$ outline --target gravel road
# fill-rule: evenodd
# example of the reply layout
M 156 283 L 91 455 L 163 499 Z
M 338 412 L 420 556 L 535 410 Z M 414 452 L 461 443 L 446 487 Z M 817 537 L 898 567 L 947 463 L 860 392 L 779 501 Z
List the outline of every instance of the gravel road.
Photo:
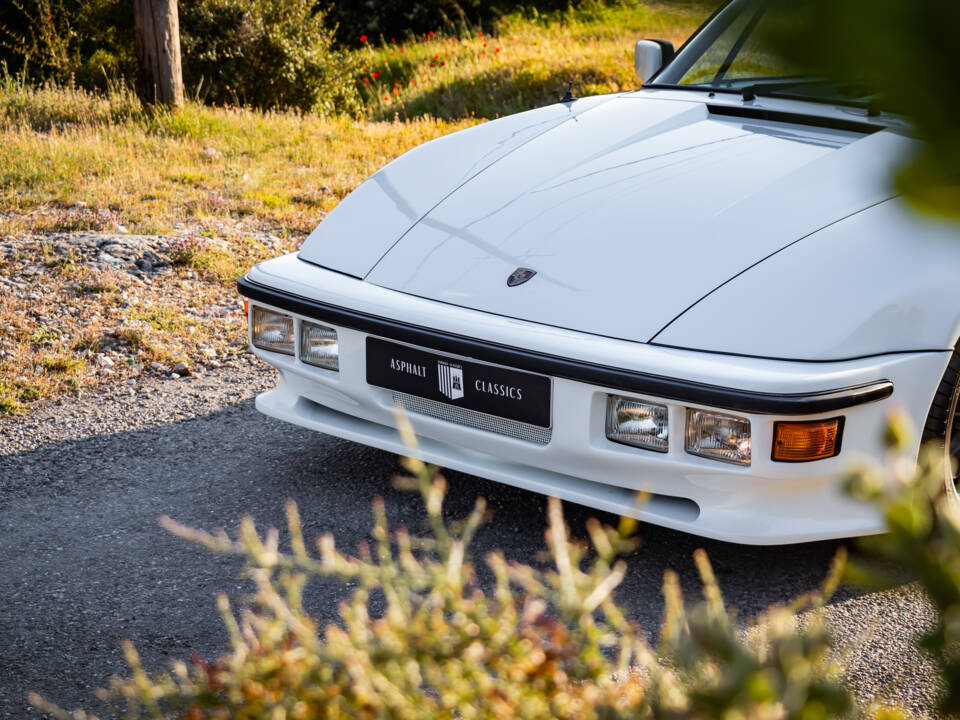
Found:
M 290 497 L 299 503 L 308 536 L 332 530 L 340 547 L 350 548 L 369 536 L 371 499 L 385 495 L 392 522 L 416 526 L 421 514 L 416 498 L 392 489 L 387 479 L 399 468 L 394 456 L 267 419 L 255 411 L 252 396 L 273 384 L 273 371 L 244 356 L 216 371 L 177 380 L 144 377 L 138 386 L 111 394 L 89 395 L 40 408 L 30 415 L 0 421 L 0 718 L 39 717 L 24 701 L 30 689 L 66 707 L 97 707 L 91 691 L 125 669 L 119 641 L 133 639 L 148 668 L 159 669 L 174 657 L 215 656 L 227 641 L 213 599 L 221 591 L 238 600 L 247 590 L 234 561 L 218 558 L 167 534 L 155 522 L 163 514 L 195 527 L 233 529 L 244 514 L 252 513 L 259 526 L 283 525 L 283 504 Z M 643 528 L 644 544 L 629 560 L 630 571 L 618 595 L 641 625 L 656 630 L 662 610 L 660 586 L 664 569 L 677 569 L 690 598 L 700 591 L 691 556 L 696 547 L 706 547 L 721 579 L 727 600 L 748 617 L 770 602 L 783 602 L 819 583 L 837 546 L 836 542 L 772 548 L 738 547 L 649 526 Z M 905 704 L 920 717 L 931 717 L 935 694 L 931 666 L 912 650 L 913 637 L 930 624 L 930 611 L 919 592 L 906 588 L 890 593 L 862 595 L 840 592 L 829 613 L 848 660 L 851 682 L 864 699 L 883 697 Z M 499 545 L 510 558 L 525 560 L 542 548 L 546 500 L 534 494 L 451 472 L 448 504 L 455 513 L 465 513 L 479 494 L 487 498 L 495 519 L 479 533 L 475 548 L 478 556 Z M 313 609 L 324 623 L 335 618 L 340 589 L 331 583 L 313 592 Z M 584 535 L 584 521 L 597 512 L 567 504 L 567 517 L 575 534 Z

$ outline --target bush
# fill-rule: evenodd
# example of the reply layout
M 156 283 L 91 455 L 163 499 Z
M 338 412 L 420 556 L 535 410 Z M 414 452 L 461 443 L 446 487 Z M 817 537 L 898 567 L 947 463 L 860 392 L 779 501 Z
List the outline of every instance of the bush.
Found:
M 120 0 L 16 0 L 8 3 L 0 3 L 0 61 L 14 74 L 25 73 L 36 79 L 63 83 L 75 81 L 84 87 L 106 89 L 109 84 L 116 84 L 121 78 L 134 76 L 136 72 L 136 57 L 134 45 L 132 3 Z
M 382 503 L 375 504 L 374 548 L 362 547 L 358 556 L 343 555 L 329 535 L 318 540 L 317 555 L 308 550 L 295 506 L 288 506 L 290 550 L 282 553 L 275 528 L 261 535 L 248 517 L 236 538 L 191 530 L 164 519 L 168 530 L 217 552 L 242 556 L 256 585 L 255 608 L 236 617 L 224 596 L 218 599 L 232 648 L 214 662 L 175 663 L 169 673 L 146 674 L 132 646 L 125 647 L 133 678 L 116 681 L 100 696 L 123 717 L 244 718 L 637 718 L 794 718 L 804 720 L 859 717 L 864 714 L 844 686 L 840 668 L 832 659 L 830 634 L 814 612 L 797 624 L 797 609 L 821 606 L 835 586 L 844 561 L 841 555 L 823 590 L 800 599 L 793 608 L 770 608 L 746 634 L 726 607 L 705 553 L 696 553 L 706 599 L 686 611 L 676 576 L 669 572 L 664 581 L 667 609 L 658 649 L 649 646 L 642 631 L 627 619 L 612 595 L 626 573 L 620 554 L 635 547 L 633 520 L 623 520 L 617 529 L 589 522 L 590 547 L 570 541 L 558 501 L 550 500 L 547 540 L 552 565 L 544 569 L 507 561 L 499 552 L 485 559 L 495 581 L 489 590 L 480 584 L 470 552 L 471 539 L 486 513 L 482 499 L 462 522 L 445 523 L 442 513 L 445 482 L 435 469 L 407 459 L 410 476 L 397 481 L 421 493 L 432 532 L 416 538 L 403 529 L 390 533 Z M 320 630 L 300 603 L 308 581 L 331 576 L 356 588 L 341 606 L 341 623 Z M 32 701 L 58 718 L 89 717 L 65 712 L 35 697 Z M 385 600 L 381 615 L 372 616 L 371 598 Z
M 331 113 L 357 114 L 361 106 L 354 85 L 355 62 L 350 55 L 334 47 L 332 33 L 325 25 L 325 15 L 312 0 L 194 0 L 179 3 L 184 82 L 188 90 L 216 104 L 248 104 L 259 108 L 282 107 Z M 0 9 L 0 57 L 12 73 L 25 72 L 37 79 L 79 83 L 82 87 L 106 89 L 136 75 L 132 5 L 124 0 L 31 0 Z
M 181 41 L 184 60 L 185 83 L 201 97 L 218 104 L 241 103 L 261 108 L 286 107 L 319 111 L 325 114 L 341 112 L 357 115 L 361 106 L 354 85 L 354 60 L 346 53 L 333 47 L 333 33 L 325 27 L 325 13 L 316 9 L 313 0 L 196 0 L 181 7 Z

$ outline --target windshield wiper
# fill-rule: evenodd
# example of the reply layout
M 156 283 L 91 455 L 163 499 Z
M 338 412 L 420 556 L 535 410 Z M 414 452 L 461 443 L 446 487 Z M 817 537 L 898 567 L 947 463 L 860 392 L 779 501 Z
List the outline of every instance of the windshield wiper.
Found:
M 824 84 L 826 81 L 822 79 L 812 78 L 805 78 L 782 82 L 769 82 L 757 83 L 745 86 L 741 90 L 741 95 L 745 101 L 753 100 L 759 97 L 774 95 L 780 91 L 810 85 Z
M 868 116 L 872 117 L 881 114 L 878 98 L 862 92 L 858 92 L 856 97 L 844 96 L 843 88 L 856 88 L 862 91 L 862 87 L 850 84 L 845 86 L 832 85 L 825 79 L 808 78 L 808 79 L 774 83 L 757 83 L 746 86 L 741 89 L 742 98 L 746 101 L 751 101 L 759 97 L 772 96 L 780 96 L 786 99 L 804 100 L 818 102 L 830 102 L 842 105 L 866 108 Z M 838 91 L 838 97 L 817 97 L 800 94 L 794 95 L 783 93 L 781 91 L 811 85 L 825 85 Z

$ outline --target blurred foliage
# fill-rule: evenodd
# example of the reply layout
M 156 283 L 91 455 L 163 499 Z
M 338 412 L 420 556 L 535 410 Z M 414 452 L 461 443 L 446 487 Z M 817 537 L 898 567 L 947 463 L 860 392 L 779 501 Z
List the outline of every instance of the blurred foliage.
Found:
M 845 581 L 861 589 L 880 590 L 915 582 L 923 588 L 936 610 L 937 623 L 920 641 L 920 647 L 927 651 L 937 664 L 943 687 L 940 709 L 945 717 L 960 716 L 960 503 L 953 488 L 942 443 L 933 443 L 922 449 L 918 463 L 908 455 L 913 435 L 903 419 L 894 419 L 886 436 L 892 459 L 882 468 L 865 468 L 851 478 L 849 488 L 854 496 L 874 504 L 882 511 L 889 533 L 861 539 L 860 545 L 864 553 L 849 564 L 845 574 Z
M 960 219 L 960 85 L 953 56 L 960 19 L 960 4 L 955 0 L 791 0 L 799 3 L 803 11 L 790 36 L 783 39 L 786 51 L 816 72 L 847 82 L 860 83 L 878 90 L 877 106 L 901 112 L 910 118 L 922 143 L 903 164 L 898 176 L 899 187 L 918 207 L 944 215 Z
M 219 601 L 232 649 L 214 661 L 176 662 L 169 673 L 147 674 L 131 644 L 125 647 L 133 677 L 115 681 L 100 697 L 122 717 L 243 718 L 605 718 L 823 719 L 896 716 L 893 712 L 859 708 L 844 686 L 840 667 L 834 662 L 830 635 L 817 611 L 835 587 L 844 562 L 840 555 L 822 591 L 801 598 L 792 608 L 773 607 L 745 631 L 725 605 L 705 553 L 695 556 L 704 584 L 704 600 L 687 609 L 674 573 L 665 577 L 666 612 L 658 650 L 649 645 L 643 632 L 625 617 L 613 594 L 627 570 L 621 555 L 636 548 L 633 521 L 624 519 L 617 529 L 589 521 L 590 544 L 572 541 L 557 500 L 550 500 L 547 539 L 551 563 L 543 568 L 508 561 L 497 551 L 485 558 L 494 583 L 488 591 L 479 581 L 470 552 L 471 542 L 486 513 L 482 499 L 463 521 L 443 520 L 444 480 L 435 469 L 409 458 L 404 463 L 411 475 L 396 480 L 403 487 L 420 491 L 432 532 L 421 538 L 402 528 L 391 533 L 382 501 L 374 505 L 373 547 L 361 546 L 356 557 L 338 551 L 331 535 L 319 538 L 316 554 L 308 549 L 295 506 L 287 507 L 291 550 L 283 552 L 275 528 L 261 535 L 247 518 L 235 538 L 188 529 L 164 519 L 169 530 L 212 550 L 243 557 L 256 588 L 254 608 L 235 613 L 224 596 Z M 355 588 L 340 607 L 341 622 L 320 629 L 301 602 L 309 580 L 329 576 Z M 92 718 L 83 712 L 68 713 L 34 696 L 33 703 L 57 718 Z M 410 426 L 401 419 L 402 432 L 412 442 Z M 813 609 L 798 623 L 798 610 Z

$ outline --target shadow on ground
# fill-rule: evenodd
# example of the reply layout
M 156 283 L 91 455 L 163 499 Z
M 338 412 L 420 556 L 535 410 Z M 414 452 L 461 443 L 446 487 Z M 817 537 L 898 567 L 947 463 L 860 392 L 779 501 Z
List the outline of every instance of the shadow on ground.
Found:
M 91 693 L 112 675 L 126 671 L 119 645 L 122 638 L 132 638 L 148 668 L 161 669 L 173 657 L 189 658 L 194 651 L 213 658 L 227 643 L 213 599 L 221 591 L 239 601 L 247 590 L 235 561 L 217 557 L 165 533 L 155 522 L 163 513 L 194 527 L 234 529 L 242 515 L 252 513 L 259 526 L 283 525 L 283 503 L 290 497 L 299 503 L 307 537 L 333 531 L 339 547 L 350 550 L 369 535 L 371 499 L 385 495 L 391 523 L 419 527 L 423 517 L 419 498 L 392 488 L 388 479 L 400 469 L 395 456 L 263 418 L 249 400 L 217 413 L 141 431 L 98 436 L 0 458 L 0 648 L 0 717 L 27 716 L 24 694 L 31 689 L 62 705 L 95 707 Z M 642 526 L 644 546 L 629 558 L 630 572 L 618 595 L 637 621 L 655 631 L 662 611 L 660 588 L 664 569 L 677 569 L 689 594 L 700 592 L 690 554 L 698 547 L 706 547 L 721 579 L 727 599 L 748 615 L 772 602 L 782 602 L 819 584 L 838 545 L 834 542 L 764 549 L 709 541 L 653 526 Z M 487 498 L 495 519 L 478 534 L 474 547 L 475 558 L 498 546 L 509 558 L 527 561 L 544 546 L 545 497 L 451 472 L 448 508 L 454 516 L 466 514 L 479 494 Z M 311 606 L 324 624 L 335 619 L 340 588 L 326 581 L 313 589 Z M 593 514 L 612 524 L 616 518 L 568 503 L 566 515 L 575 535 L 585 536 L 584 521 Z

